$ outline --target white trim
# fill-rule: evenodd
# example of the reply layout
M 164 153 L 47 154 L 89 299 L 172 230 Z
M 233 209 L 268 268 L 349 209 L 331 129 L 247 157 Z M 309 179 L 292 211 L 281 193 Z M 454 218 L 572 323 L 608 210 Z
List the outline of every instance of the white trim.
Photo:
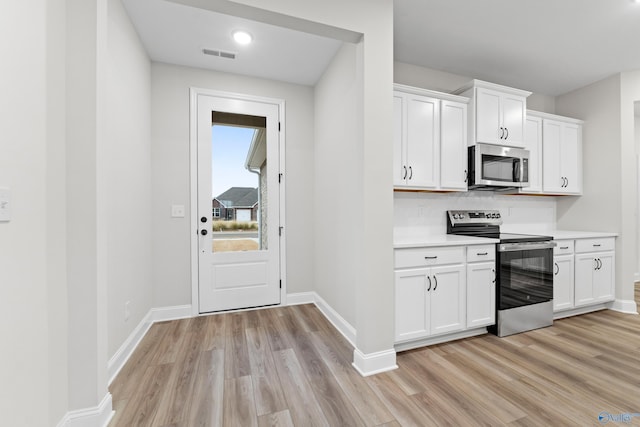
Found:
M 623 300 L 617 299 L 612 302 L 609 308 L 614 311 L 630 314 L 638 314 L 638 310 L 636 302 L 633 300 Z
M 556 320 L 568 317 L 584 314 L 601 310 L 609 308 L 608 303 L 602 303 L 596 305 L 580 307 L 564 311 L 553 313 L 554 320 Z
M 283 178 L 279 186 L 279 226 L 283 227 L 279 247 L 281 289 L 280 294 L 280 304 L 284 304 L 287 296 L 286 289 L 286 235 L 285 212 L 286 207 L 285 192 L 285 162 L 286 154 L 285 127 L 285 101 L 281 99 L 270 98 L 202 88 L 190 87 L 190 116 L 189 120 L 190 132 L 189 142 L 190 146 L 190 198 L 191 216 L 190 221 L 191 251 L 191 316 L 200 316 L 198 281 L 199 274 L 198 267 L 198 220 L 197 216 L 198 208 L 197 139 L 197 110 L 198 96 L 201 95 L 275 105 L 278 107 L 278 118 L 280 129 L 278 133 L 279 141 L 279 171 Z
M 322 298 L 315 292 L 315 304 L 327 319 L 345 338 L 355 349 L 356 347 L 356 329 L 348 322 L 336 311 Z
M 153 323 L 151 319 L 151 312 L 150 310 L 116 352 L 109 360 L 107 366 L 107 373 L 110 385 L 137 347 Z
M 328 321 L 335 327 L 337 331 L 341 333 L 346 340 L 355 348 L 356 335 L 356 329 L 337 312 L 321 297 L 315 292 L 305 292 L 303 293 L 288 294 L 286 297 L 286 305 L 314 304 L 321 312 Z
M 488 332 L 486 327 L 479 328 L 453 333 L 438 336 L 398 343 L 394 345 L 395 350 L 399 352 L 408 350 L 442 343 L 480 335 L 487 334 Z
M 636 272 L 635 274 L 634 272 L 634 283 L 636 282 L 640 282 L 640 272 Z
M 58 422 L 57 427 L 106 427 L 115 413 L 112 408 L 112 397 L 110 393 L 107 393 L 100 404 L 95 407 L 70 411 Z
M 285 300 L 287 305 L 296 305 L 314 303 L 315 305 L 316 297 L 315 292 L 302 292 L 304 293 L 287 294 Z
M 191 305 L 182 305 L 178 306 L 172 306 L 166 307 L 154 308 L 150 310 L 150 314 L 152 323 L 163 321 L 173 320 L 180 319 L 188 318 L 192 317 L 192 309 Z
M 398 368 L 396 361 L 396 351 L 393 349 L 367 354 L 362 353 L 358 348 L 354 348 L 354 361 L 352 365 L 362 376 L 368 376 L 396 369 Z
M 165 307 L 151 309 L 116 352 L 109 360 L 107 366 L 107 372 L 110 385 L 132 354 L 148 331 L 152 324 L 156 322 L 170 320 L 186 318 L 191 317 L 191 305 L 181 305 L 183 306 Z

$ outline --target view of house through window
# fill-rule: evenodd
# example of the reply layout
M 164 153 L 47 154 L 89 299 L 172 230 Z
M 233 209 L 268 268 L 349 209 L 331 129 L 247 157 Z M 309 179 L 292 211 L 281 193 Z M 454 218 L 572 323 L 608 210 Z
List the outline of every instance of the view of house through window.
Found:
M 264 118 L 232 114 L 214 113 L 214 123 L 212 129 L 212 228 L 213 252 L 249 251 L 267 249 L 267 244 L 265 228 L 266 220 L 261 209 L 262 201 L 266 201 L 266 184 L 262 186 L 266 171 L 266 144 L 263 127 L 247 127 L 246 123 L 264 123 Z M 218 124 L 220 119 L 224 124 Z

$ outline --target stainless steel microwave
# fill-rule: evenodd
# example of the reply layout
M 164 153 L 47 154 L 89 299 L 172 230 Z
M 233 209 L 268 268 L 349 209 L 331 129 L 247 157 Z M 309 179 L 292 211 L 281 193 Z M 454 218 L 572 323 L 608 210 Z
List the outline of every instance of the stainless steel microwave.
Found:
M 505 191 L 511 189 L 529 186 L 529 150 L 479 143 L 473 146 L 468 147 L 468 168 L 469 172 L 468 183 L 468 189 L 476 190 Z

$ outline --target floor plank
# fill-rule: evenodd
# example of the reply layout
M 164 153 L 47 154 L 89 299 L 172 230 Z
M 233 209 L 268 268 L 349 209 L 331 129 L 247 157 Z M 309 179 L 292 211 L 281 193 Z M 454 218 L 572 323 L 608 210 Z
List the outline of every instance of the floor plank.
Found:
M 398 370 L 363 378 L 352 368 L 353 348 L 312 304 L 213 315 L 154 324 L 110 386 L 116 414 L 110 423 L 111 427 L 150 426 L 156 427 L 227 426 L 323 426 L 346 425 L 386 426 L 437 426 L 484 425 L 488 426 L 599 425 L 598 414 L 604 410 L 612 414 L 639 412 L 640 405 L 640 316 L 605 310 L 555 321 L 553 326 L 504 338 L 485 335 L 398 353 Z

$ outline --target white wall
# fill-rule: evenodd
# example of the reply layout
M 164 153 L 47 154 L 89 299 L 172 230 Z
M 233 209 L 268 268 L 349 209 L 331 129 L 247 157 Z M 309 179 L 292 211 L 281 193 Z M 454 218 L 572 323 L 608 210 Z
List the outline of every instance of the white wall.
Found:
M 189 113 L 189 87 L 196 87 L 286 100 L 286 201 L 287 293 L 311 291 L 314 271 L 313 256 L 313 226 L 315 219 L 313 204 L 313 91 L 309 87 L 216 72 L 157 63 L 152 63 L 151 95 L 152 105 L 151 128 L 152 148 L 152 210 L 151 221 L 153 232 L 151 237 L 153 260 L 153 306 L 158 307 L 191 304 L 190 224 Z M 181 204 L 186 206 L 186 218 L 171 218 L 171 204 Z
M 108 279 L 108 357 L 114 354 L 152 307 L 151 256 L 151 158 L 150 135 L 150 61 L 120 0 L 109 0 L 108 55 L 106 82 L 106 149 L 107 198 L 107 211 L 109 228 L 107 273 Z M 125 302 L 129 302 L 130 318 L 125 322 Z
M 635 203 L 628 214 L 623 212 L 624 198 L 629 197 L 635 199 L 635 195 L 623 194 L 623 189 L 627 184 L 623 183 L 623 170 L 627 169 L 626 163 L 631 162 L 635 170 L 635 148 L 630 154 L 621 142 L 621 75 L 615 75 L 557 98 L 556 107 L 559 114 L 584 119 L 583 132 L 583 196 L 559 198 L 557 207 L 558 215 L 558 227 L 571 230 L 611 231 L 621 233 L 616 242 L 616 298 L 633 299 L 632 285 L 636 262 L 635 249 L 635 222 L 632 230 L 625 229 L 626 215 L 634 215 Z M 627 266 L 630 262 L 632 266 L 630 272 Z
M 46 219 L 48 262 L 47 266 L 49 307 L 48 314 L 49 373 L 49 385 L 50 407 L 48 425 L 55 425 L 68 410 L 68 318 L 67 289 L 66 218 L 66 85 L 65 81 L 66 63 L 59 59 L 66 57 L 65 0 L 48 0 L 46 9 L 48 14 L 47 25 L 47 164 L 47 210 Z
M 49 312 L 47 212 L 57 208 L 47 206 L 47 109 L 46 40 L 47 2 L 43 0 L 7 0 L 0 5 L 0 52 L 2 59 L 0 71 L 0 186 L 12 190 L 13 219 L 9 222 L 0 222 L 0 335 L 3 341 L 0 356 L 0 408 L 3 426 L 44 426 L 50 423 L 48 318 Z
M 315 222 L 315 291 L 351 325 L 356 325 L 356 285 L 358 281 L 360 265 L 358 257 L 362 250 L 362 198 L 363 184 L 361 176 L 363 167 L 362 154 L 362 142 L 361 99 L 362 77 L 358 72 L 359 53 L 356 44 L 345 43 L 335 56 L 332 62 L 315 88 L 315 178 L 314 195 L 315 211 L 319 213 Z
M 401 84 L 422 88 L 448 93 L 457 89 L 477 77 L 473 76 L 463 76 L 447 72 L 400 62 L 394 62 L 394 82 Z M 527 99 L 527 108 L 532 110 L 555 114 L 555 98 L 547 95 L 532 93 Z M 492 83 L 503 84 L 501 81 L 492 81 Z M 516 89 L 529 90 L 525 87 L 520 87 Z
M 500 211 L 503 222 L 501 230 L 506 232 L 543 233 L 555 229 L 556 217 L 556 201 L 554 197 L 521 196 L 515 195 L 500 195 L 492 192 L 475 191 L 441 194 L 426 192 L 422 193 L 406 192 L 394 192 L 394 236 L 398 239 L 417 238 L 421 236 L 434 236 L 446 234 L 446 210 L 483 209 L 496 209 Z

